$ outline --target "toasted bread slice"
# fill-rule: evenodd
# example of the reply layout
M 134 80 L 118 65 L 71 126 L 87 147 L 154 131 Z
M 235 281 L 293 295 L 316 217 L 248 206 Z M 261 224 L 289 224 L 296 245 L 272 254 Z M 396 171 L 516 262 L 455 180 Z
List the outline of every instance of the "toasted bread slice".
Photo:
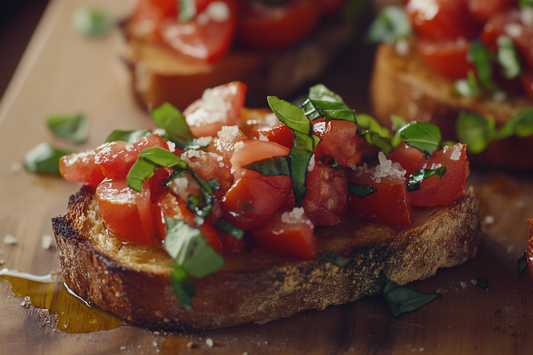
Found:
M 431 208 L 415 208 L 413 225 L 398 228 L 370 223 L 345 215 L 341 223 L 333 227 L 316 228 L 315 233 L 319 240 L 321 252 L 332 252 L 346 259 L 347 265 L 341 268 L 323 260 L 299 260 L 270 254 L 257 247 L 250 252 L 227 255 L 225 266 L 215 273 L 200 279 L 194 279 L 196 290 L 191 311 L 180 307 L 170 281 L 170 268 L 166 265 L 172 261 L 163 248 L 123 243 L 108 233 L 100 217 L 93 189 L 83 187 L 77 194 L 71 197 L 66 214 L 52 220 L 63 278 L 68 287 L 85 300 L 117 315 L 129 322 L 150 327 L 193 330 L 223 327 L 253 322 L 262 323 L 291 315 L 307 309 L 321 310 L 330 305 L 343 304 L 379 292 L 379 276 L 381 272 L 400 285 L 434 275 L 438 268 L 458 265 L 475 256 L 481 236 L 479 205 L 472 188 L 466 189 L 463 196 L 447 206 Z
M 496 101 L 489 98 L 466 98 L 453 93 L 453 82 L 437 73 L 426 64 L 413 47 L 406 54 L 400 56 L 392 45 L 382 44 L 377 50 L 370 90 L 373 113 L 378 120 L 389 128 L 391 124 L 390 117 L 394 114 L 404 117 L 408 121 L 430 122 L 438 126 L 444 140 L 450 140 L 457 141 L 456 130 L 456 121 L 462 111 L 473 111 L 485 117 L 492 116 L 498 128 L 514 115 L 523 109 L 533 106 L 533 102 L 527 97 L 510 97 L 503 101 Z M 533 169 L 533 159 L 524 159 L 522 154 L 533 150 L 533 137 L 527 138 L 512 137 L 502 140 L 491 142 L 486 150 L 479 154 L 470 154 L 469 159 L 472 166 L 492 168 L 502 168 L 510 170 L 526 170 Z
M 356 23 L 338 21 L 329 23 L 300 44 L 286 50 L 269 53 L 243 49 L 236 46 L 219 61 L 213 64 L 191 64 L 179 59 L 167 48 L 150 41 L 139 35 L 142 31 L 137 29 L 138 25 L 134 20 L 128 19 L 121 24 L 121 55 L 125 62 L 129 73 L 131 90 L 137 102 L 145 109 L 150 104 L 156 107 L 165 102 L 169 102 L 180 109 L 184 109 L 192 102 L 202 96 L 203 90 L 234 81 L 240 81 L 248 85 L 247 105 L 252 106 L 264 107 L 266 96 L 271 95 L 289 97 L 304 86 L 315 80 L 336 59 L 338 55 L 352 40 L 356 32 Z

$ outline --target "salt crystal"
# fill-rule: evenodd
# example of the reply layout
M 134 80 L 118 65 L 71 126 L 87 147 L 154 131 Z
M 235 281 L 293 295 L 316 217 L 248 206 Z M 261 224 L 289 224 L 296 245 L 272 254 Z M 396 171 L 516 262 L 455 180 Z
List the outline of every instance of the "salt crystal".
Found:
M 199 145 L 200 146 L 205 146 L 209 145 L 212 140 L 212 137 L 208 136 L 209 137 L 201 137 L 193 139 L 193 143 L 195 143 Z
M 508 23 L 504 28 L 505 33 L 509 36 L 512 37 L 519 37 L 521 34 L 523 29 L 521 25 L 520 24 L 512 23 Z
M 206 341 L 207 346 L 212 347 L 213 347 L 214 344 L 212 339 L 211 338 L 207 338 Z
M 175 150 L 175 143 L 170 141 L 167 142 L 167 143 L 169 151 L 172 152 L 176 151 Z
M 523 24 L 527 26 L 529 26 L 533 25 L 533 7 L 527 6 L 523 6 L 525 7 L 521 7 L 520 14 L 520 18 Z
M 485 223 L 489 224 L 493 224 L 495 221 L 495 220 L 494 216 L 490 215 L 486 215 L 484 219 Z
M 239 129 L 238 126 L 223 126 L 221 130 L 217 133 L 218 138 L 223 141 L 228 140 L 234 137 L 239 133 Z
M 460 282 L 461 287 L 464 289 L 467 287 L 467 283 L 465 282 Z
M 308 165 L 308 169 L 307 167 L 308 172 L 310 172 L 314 169 L 316 161 L 315 163 L 315 155 L 313 154 L 310 159 Z
M 264 119 L 265 123 L 271 126 L 275 126 L 279 124 L 280 122 L 277 117 L 274 113 L 269 113 L 271 114 L 267 114 Z
M 302 221 L 302 216 L 303 216 L 305 212 L 303 208 L 301 207 L 296 207 L 290 212 L 284 212 L 281 217 L 281 221 L 285 223 L 297 223 Z
M 228 6 L 225 2 L 221 1 L 214 1 L 209 4 L 206 10 L 206 12 L 211 20 L 215 22 L 224 22 L 228 20 L 230 16 L 230 11 Z
M 452 155 L 451 153 L 450 159 L 454 161 L 458 161 L 460 159 L 462 150 L 462 144 L 456 144 L 453 148 Z
M 13 235 L 9 234 L 4 237 L 4 244 L 9 245 L 13 245 L 17 244 L 17 240 Z
M 471 283 L 474 285 L 477 285 L 478 281 L 475 279 L 471 279 Z

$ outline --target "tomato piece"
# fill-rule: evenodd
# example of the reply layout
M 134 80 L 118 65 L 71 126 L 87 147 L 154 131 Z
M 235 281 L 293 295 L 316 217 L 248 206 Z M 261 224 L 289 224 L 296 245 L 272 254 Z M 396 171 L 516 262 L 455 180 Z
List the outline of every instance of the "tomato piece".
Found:
M 318 257 L 319 253 L 319 244 L 314 232 L 314 226 L 304 213 L 303 208 L 297 208 L 289 212 L 278 211 L 270 218 L 250 231 L 255 241 L 259 246 L 268 251 L 274 253 L 302 259 L 314 259 Z
M 347 175 L 348 184 L 353 183 L 367 185 L 374 187 L 376 191 L 364 197 L 358 197 L 351 195 L 348 204 L 348 210 L 363 219 L 394 226 L 407 225 L 412 224 L 412 210 L 407 191 L 405 182 L 405 178 L 394 174 L 389 174 L 376 179 L 376 168 L 366 168 L 361 168 Z
M 269 126 L 265 125 L 261 126 L 257 125 L 257 126 L 251 129 L 250 134 L 253 138 L 260 140 L 267 140 L 284 146 L 290 149 L 294 144 L 294 135 L 289 127 L 281 122 L 274 126 Z
M 221 205 L 223 209 L 225 219 L 241 230 L 247 230 L 263 222 L 271 216 L 281 205 L 284 201 L 292 186 L 290 177 L 286 176 L 277 176 L 265 177 L 253 171 L 244 170 L 240 178 L 239 177 L 221 200 Z
M 442 178 L 436 175 L 430 177 L 421 182 L 419 190 L 409 192 L 410 201 L 413 205 L 433 207 L 439 205 L 446 205 L 451 203 L 462 194 L 467 182 L 467 178 L 470 172 L 466 149 L 466 145 L 457 144 L 453 147 L 447 146 L 440 150 L 435 152 L 427 161 L 425 165 L 428 169 L 432 169 L 442 166 L 446 166 L 446 171 Z
M 316 164 L 307 177 L 306 186 L 308 191 L 305 197 L 302 205 L 307 215 L 314 225 L 333 225 L 341 221 L 339 215 L 345 210 L 347 203 L 347 181 L 344 171 L 338 169 L 334 169 L 322 164 Z
M 100 166 L 95 163 L 95 158 L 98 150 L 87 150 L 87 151 L 76 153 L 61 157 L 59 163 L 60 174 L 69 182 L 78 183 L 91 186 L 96 186 L 105 179 L 104 175 Z
M 213 152 L 229 161 L 233 155 L 234 150 L 237 143 L 247 141 L 248 137 L 236 126 L 223 126 L 221 130 L 217 133 L 217 137 L 212 140 L 209 145 L 207 149 L 208 152 Z
M 257 140 L 249 140 L 242 143 L 235 151 L 230 161 L 234 169 L 234 175 L 236 179 L 243 175 L 244 169 L 242 167 L 248 164 L 265 159 L 277 156 L 287 156 L 289 152 L 288 148 L 273 142 Z M 250 173 L 258 174 L 258 173 L 250 171 Z
M 467 0 L 468 8 L 473 17 L 480 23 L 484 24 L 490 20 L 496 14 L 505 12 L 516 2 L 513 0 Z
M 162 210 L 165 217 L 169 217 L 181 220 L 188 224 L 189 226 L 194 227 L 196 226 L 195 217 L 193 212 L 188 209 L 186 201 L 168 191 L 167 193 L 161 196 L 157 203 L 157 204 Z
M 461 38 L 462 39 L 443 41 L 430 41 L 419 39 L 416 42 L 416 50 L 430 67 L 440 74 L 450 79 L 455 79 L 466 78 L 469 70 L 475 70 L 474 65 L 467 60 L 467 55 L 470 46 L 470 42 Z
M 462 37 L 469 40 L 475 38 L 481 29 L 481 25 L 476 22 L 473 17 L 468 8 L 467 2 L 463 0 L 410 0 L 406 6 L 406 11 L 410 19 L 415 32 L 422 37 L 429 40 L 454 40 Z
M 217 253 L 222 254 L 223 252 L 222 244 L 217 231 L 213 226 L 212 224 L 208 223 L 203 223 L 199 228 L 203 235 L 206 240 L 209 244 Z
M 197 174 L 201 178 L 205 181 L 216 179 L 221 188 L 215 192 L 217 196 L 226 192 L 231 186 L 234 180 L 231 164 L 230 164 L 229 160 L 222 156 L 212 152 L 207 152 L 200 150 L 190 150 L 181 156 Z
M 244 104 L 246 89 L 246 85 L 240 82 L 232 82 L 210 89 L 206 89 L 201 98 L 197 100 L 187 107 L 183 112 L 192 134 L 197 137 L 216 137 L 218 132 L 225 126 L 234 126 L 239 122 Z
M 124 241 L 139 244 L 151 244 L 155 236 L 155 229 L 151 207 L 150 194 L 150 190 L 146 181 L 143 185 L 141 194 L 129 188 L 125 179 L 107 179 L 98 185 L 95 194 L 102 218 L 108 230 L 118 238 Z
M 141 151 L 149 148 L 160 147 L 168 150 L 168 144 L 157 134 L 143 137 L 138 141 L 132 144 L 121 141 L 110 142 L 102 146 L 102 147 L 96 155 L 95 163 L 100 165 L 104 174 L 108 178 L 119 178 L 126 177 L 129 171 L 138 158 Z
M 290 46 L 298 42 L 309 34 L 316 26 L 320 17 L 321 7 L 317 1 L 313 0 L 290 0 L 286 4 L 280 5 L 271 5 L 258 1 L 239 1 L 239 18 L 237 24 L 236 39 L 245 46 L 262 50 L 279 50 Z
M 416 171 L 419 170 L 427 164 L 428 160 L 424 156 L 421 151 L 406 144 L 402 143 L 391 152 L 387 157 L 391 161 L 399 163 L 406 172 L 407 177 Z
M 238 239 L 224 232 L 218 231 L 218 235 L 222 246 L 223 253 L 226 254 L 242 252 L 246 247 L 246 241 L 245 237 Z

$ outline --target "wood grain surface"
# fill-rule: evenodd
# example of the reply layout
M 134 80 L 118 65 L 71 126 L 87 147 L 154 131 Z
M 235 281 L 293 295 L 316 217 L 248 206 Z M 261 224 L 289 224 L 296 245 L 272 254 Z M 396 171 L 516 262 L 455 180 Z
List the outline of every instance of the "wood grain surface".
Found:
M 526 220 L 533 216 L 533 180 L 529 174 L 513 175 L 503 172 L 473 170 L 470 180 L 481 197 L 484 238 L 477 257 L 458 267 L 441 270 L 433 278 L 409 284 L 418 291 L 443 294 L 441 298 L 412 313 L 394 319 L 381 297 L 369 297 L 347 305 L 330 307 L 322 311 L 307 311 L 288 318 L 261 325 L 248 325 L 191 334 L 149 330 L 123 324 L 111 316 L 88 307 L 69 293 L 61 284 L 35 284 L 0 275 L 0 354 L 250 354 L 529 354 L 533 345 L 533 283 L 527 272 L 517 273 L 517 261 L 523 254 L 529 226 Z M 51 0 L 0 104 L 0 267 L 36 275 L 45 275 L 59 270 L 54 247 L 46 249 L 40 244 L 44 235 L 52 235 L 50 219 L 64 212 L 68 197 L 80 187 L 55 176 L 40 176 L 29 173 L 22 167 L 24 155 L 38 143 L 47 142 L 55 146 L 79 150 L 98 146 L 112 129 L 152 128 L 152 122 L 134 103 L 127 89 L 127 81 L 117 55 L 115 33 L 98 40 L 83 39 L 72 30 L 71 19 L 74 9 L 87 4 L 101 7 L 118 19 L 128 13 L 130 3 L 125 0 Z M 321 81 L 339 94 L 358 112 L 367 112 L 367 89 L 372 63 L 373 48 L 355 42 L 353 47 Z M 80 146 L 71 146 L 54 138 L 45 128 L 45 118 L 53 114 L 73 114 L 84 112 L 91 122 L 90 139 Z M 471 280 L 488 277 L 489 289 L 478 288 Z M 9 245 L 2 242 L 7 234 L 15 237 L 18 243 Z

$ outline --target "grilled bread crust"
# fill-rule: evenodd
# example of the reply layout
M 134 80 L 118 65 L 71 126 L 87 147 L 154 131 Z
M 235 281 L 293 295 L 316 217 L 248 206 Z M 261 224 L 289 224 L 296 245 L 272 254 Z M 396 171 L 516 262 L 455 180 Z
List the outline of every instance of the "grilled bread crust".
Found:
M 521 96 L 514 96 L 501 101 L 496 101 L 489 98 L 470 98 L 462 97 L 453 93 L 453 81 L 442 76 L 428 66 L 412 46 L 406 55 L 400 55 L 391 44 L 381 44 L 377 50 L 370 90 L 372 110 L 376 118 L 385 126 L 390 127 L 391 123 L 390 118 L 393 114 L 404 117 L 408 121 L 431 122 L 440 128 L 443 140 L 457 141 L 456 130 L 456 121 L 462 111 L 475 112 L 485 117 L 491 116 L 495 118 L 496 127 L 499 127 L 521 110 L 533 106 L 531 99 Z M 533 150 L 533 137 L 523 138 L 511 137 L 505 139 L 491 142 L 486 150 L 478 154 L 469 154 L 469 160 L 472 166 L 487 168 L 500 168 L 510 170 L 521 171 L 533 169 L 533 159 L 524 159 L 524 152 L 529 152 Z
M 463 196 L 447 206 L 414 209 L 414 224 L 406 227 L 393 227 L 365 222 L 345 215 L 340 224 L 330 227 L 316 227 L 315 232 L 320 244 L 320 251 L 336 253 L 347 261 L 346 267 L 339 267 L 323 260 L 300 260 L 271 254 L 257 247 L 249 252 L 227 255 L 224 267 L 215 273 L 200 279 L 194 279 L 196 290 L 191 311 L 180 306 L 170 281 L 170 268 L 166 265 L 173 260 L 162 248 L 124 243 L 108 233 L 99 214 L 93 189 L 85 187 L 70 198 L 66 214 L 52 219 L 62 276 L 67 286 L 85 300 L 119 316 L 128 322 L 148 327 L 172 329 L 195 330 L 224 327 L 253 322 L 262 323 L 292 315 L 307 309 L 321 310 L 330 305 L 339 305 L 379 292 L 379 276 L 382 272 L 391 280 L 401 285 L 434 275 L 438 268 L 458 265 L 475 256 L 481 237 L 478 201 L 472 188 L 465 189 Z

